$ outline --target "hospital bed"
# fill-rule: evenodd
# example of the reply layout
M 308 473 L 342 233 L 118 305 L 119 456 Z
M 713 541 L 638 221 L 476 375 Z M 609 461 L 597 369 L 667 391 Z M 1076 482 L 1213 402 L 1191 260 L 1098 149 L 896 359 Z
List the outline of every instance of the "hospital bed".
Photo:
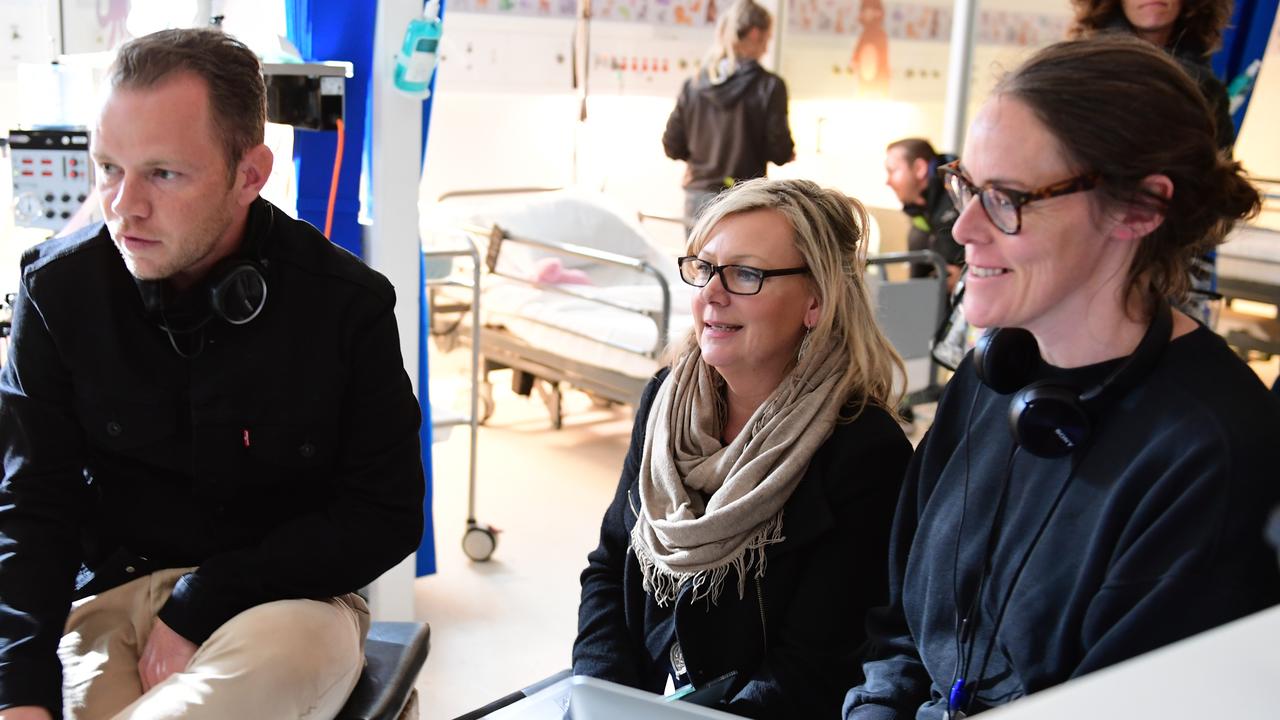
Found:
M 483 419 L 493 412 L 489 372 L 506 368 L 514 370 L 513 387 L 523 395 L 537 390 L 547 403 L 554 427 L 562 426 L 561 398 L 564 387 L 580 388 L 601 403 L 635 404 L 648 380 L 662 365 L 662 354 L 669 342 L 682 336 L 693 323 L 688 309 L 692 289 L 679 280 L 673 256 L 652 244 L 637 221 L 599 195 L 573 190 L 531 189 L 498 189 L 445 194 L 428 216 L 423 235 L 427 245 L 470 237 L 481 249 L 484 267 L 480 297 Z M 467 318 L 449 323 L 433 316 L 433 334 L 440 335 L 445 326 L 466 344 Z M 433 307 L 465 307 L 465 299 L 437 294 Z
M 1237 226 L 1217 251 L 1217 288 L 1229 304 L 1232 300 L 1241 299 L 1280 307 L 1280 229 L 1280 218 L 1267 218 L 1268 213 L 1280 214 L 1280 182 L 1272 181 L 1269 191 L 1266 184 L 1261 187 L 1267 198 L 1264 203 L 1264 215 L 1258 222 L 1271 221 L 1272 229 L 1257 223 Z M 1280 322 L 1273 318 L 1264 318 L 1226 312 L 1220 320 L 1218 329 L 1229 343 L 1243 354 L 1253 351 L 1267 355 L 1280 354 Z
M 506 368 L 514 370 L 513 389 L 528 396 L 536 388 L 547 404 L 554 428 L 563 425 L 561 398 L 564 387 L 580 388 L 601 403 L 636 404 L 647 381 L 663 366 L 666 347 L 685 336 L 693 323 L 689 305 L 694 289 L 680 280 L 674 250 L 657 247 L 635 217 L 596 194 L 573 190 L 519 189 L 470 191 L 446 194 L 424 218 L 425 246 L 468 238 L 480 246 L 485 270 L 479 295 L 481 326 L 478 334 L 483 371 L 484 419 L 493 411 L 489 371 Z M 925 253 L 890 253 L 869 259 L 871 267 L 882 269 L 904 262 L 932 262 L 939 266 L 939 277 L 891 282 L 889 273 L 871 283 L 882 328 L 908 364 L 906 390 L 912 403 L 933 401 L 940 391 L 940 372 L 928 351 L 945 307 L 945 267 L 936 255 Z M 448 321 L 432 315 L 433 333 L 468 342 L 467 314 Z M 435 308 L 469 309 L 463 297 L 433 297 Z

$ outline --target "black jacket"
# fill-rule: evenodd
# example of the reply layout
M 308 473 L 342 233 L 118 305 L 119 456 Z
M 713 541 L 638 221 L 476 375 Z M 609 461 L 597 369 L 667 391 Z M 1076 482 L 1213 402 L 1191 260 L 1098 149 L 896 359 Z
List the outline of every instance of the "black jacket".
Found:
M 728 577 L 718 603 L 692 602 L 686 586 L 673 606 L 662 608 L 643 589 L 639 564 L 629 549 L 629 535 L 637 520 L 631 508 L 639 506 L 638 473 L 649 409 L 664 371 L 645 389 L 617 492 L 603 520 L 600 546 L 590 554 L 582 579 L 579 631 L 573 650 L 573 673 L 601 678 L 660 693 L 672 669 L 668 654 L 677 636 L 694 687 L 733 670 L 739 673 L 728 695 L 730 712 L 753 717 L 805 718 L 835 717 L 845 690 L 859 679 L 859 653 L 864 640 L 864 612 L 886 599 L 884 563 L 893 508 L 911 447 L 895 422 L 884 410 L 868 406 L 853 423 L 837 424 L 831 437 L 817 451 L 804 477 L 785 506 L 783 520 L 784 541 L 766 549 L 767 569 L 762 579 L 749 578 L 745 597 L 738 597 L 736 578 Z
M 675 108 L 669 117 L 662 140 L 666 155 L 672 159 L 687 161 L 687 167 L 683 187 L 690 191 L 720 191 L 737 182 L 765 176 L 767 161 L 780 166 L 790 161 L 794 154 L 794 145 L 789 127 L 787 90 L 783 80 L 754 61 L 740 62 L 736 71 L 720 84 L 712 85 L 705 70 L 684 83 Z
M 968 357 L 949 383 L 932 426 L 910 465 L 895 521 L 891 551 L 891 604 L 868 617 L 872 646 L 864 683 L 849 692 L 845 717 L 851 720 L 942 720 L 949 688 L 961 676 L 975 692 L 971 713 L 1002 704 L 1146 652 L 1280 602 L 1280 570 L 1263 537 L 1267 513 L 1280 502 L 1276 470 L 1280 465 L 1280 404 L 1217 335 L 1202 327 L 1170 343 L 1152 374 L 1095 418 L 1091 445 L 1075 458 L 1041 459 L 1013 449 L 1009 420 L 1011 397 L 982 386 Z M 1081 388 L 1093 386 L 1115 369 L 1117 360 L 1068 371 L 1042 367 L 1038 375 Z M 960 644 L 958 620 L 970 606 L 977 607 Z
M 0 707 L 33 703 L 61 713 L 61 670 L 55 653 L 73 597 L 105 590 L 159 568 L 200 566 L 181 580 L 159 615 L 175 631 L 199 645 L 227 619 L 255 605 L 279 599 L 328 597 L 359 589 L 414 550 L 422 533 L 423 474 L 418 436 L 419 408 L 402 365 L 391 284 L 313 229 L 258 200 L 251 209 L 245 246 L 260 247 L 269 290 L 262 314 L 242 327 L 214 320 L 203 329 L 203 348 L 190 359 L 181 358 L 142 302 L 140 291 L 102 225 L 40 244 L 23 255 L 20 291 L 15 305 L 11 361 L 0 374 L 0 443 L 5 467 L 0 489 Z M 202 295 L 199 287 L 171 304 L 175 315 Z M 199 332 L 174 338 L 190 352 L 200 345 Z
M 958 211 L 936 172 L 937 167 L 956 159 L 951 155 L 941 155 L 931 164 L 928 182 L 924 194 L 924 204 L 911 204 L 904 206 L 904 211 L 911 219 L 911 228 L 908 235 L 908 249 L 913 251 L 920 250 L 931 250 L 941 256 L 948 265 L 964 266 L 965 250 L 952 238 L 952 228 L 959 215 Z M 927 277 L 934 273 L 933 265 L 912 263 L 911 277 Z
M 1208 105 L 1215 124 L 1215 142 L 1219 150 L 1225 151 L 1230 157 L 1235 141 L 1235 130 L 1229 107 L 1229 99 L 1225 84 L 1214 73 L 1209 62 L 1209 56 L 1194 49 L 1173 49 L 1171 54 L 1196 83 Z
M 1210 62 L 1210 52 L 1197 42 L 1193 42 L 1181 34 L 1173 39 L 1172 45 L 1163 49 L 1170 54 L 1195 82 L 1206 102 L 1215 124 L 1215 142 L 1219 150 L 1224 151 L 1230 156 L 1235 142 L 1235 127 L 1230 113 L 1228 93 L 1224 84 L 1213 72 Z M 1117 9 L 1117 13 L 1103 30 L 1110 32 L 1135 33 L 1134 28 L 1125 17 L 1122 10 Z

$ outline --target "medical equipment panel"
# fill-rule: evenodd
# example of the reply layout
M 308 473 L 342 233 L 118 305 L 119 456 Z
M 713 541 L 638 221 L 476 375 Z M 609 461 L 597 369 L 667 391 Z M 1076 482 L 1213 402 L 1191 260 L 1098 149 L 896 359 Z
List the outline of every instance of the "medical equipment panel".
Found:
M 16 226 L 59 230 L 84 202 L 90 192 L 92 181 L 88 131 L 83 129 L 61 128 L 55 129 L 10 130 L 8 140 L 12 160 L 14 218 Z
M 338 121 L 345 119 L 345 79 L 353 76 L 353 66 L 347 62 L 325 62 L 321 63 L 263 63 L 263 71 L 268 103 L 268 121 L 309 130 L 336 130 Z

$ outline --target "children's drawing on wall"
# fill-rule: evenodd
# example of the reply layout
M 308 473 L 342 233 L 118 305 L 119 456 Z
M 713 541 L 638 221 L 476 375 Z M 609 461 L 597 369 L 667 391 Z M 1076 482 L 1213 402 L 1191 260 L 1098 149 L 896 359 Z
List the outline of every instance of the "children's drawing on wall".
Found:
M 900 39 L 945 42 L 949 41 L 951 19 L 952 15 L 950 8 L 921 5 L 894 5 L 886 24 L 889 37 Z
M 851 64 L 858 82 L 856 96 L 863 99 L 880 99 L 888 96 L 890 75 L 888 45 L 888 36 L 884 28 L 884 10 L 881 0 L 862 0 L 858 13 L 858 18 L 862 31 L 852 53 Z
M 114 47 L 121 41 L 129 37 L 126 25 L 131 7 L 131 0 L 97 0 L 96 11 L 99 25 L 103 30 L 107 47 Z
M 858 0 L 789 0 L 787 17 L 789 30 L 794 32 L 845 35 L 852 35 L 858 27 L 857 14 Z
M 694 27 L 713 26 L 715 22 L 717 0 L 596 0 L 592 5 L 592 18 L 599 20 L 657 25 Z M 449 0 L 449 12 L 500 14 L 531 17 L 574 18 L 577 14 L 577 0 Z
M 1037 47 L 1065 39 L 1070 22 L 1070 17 L 1065 15 L 1034 14 L 1004 11 L 984 11 L 979 12 L 977 22 L 977 40 L 978 44 L 1026 47 Z

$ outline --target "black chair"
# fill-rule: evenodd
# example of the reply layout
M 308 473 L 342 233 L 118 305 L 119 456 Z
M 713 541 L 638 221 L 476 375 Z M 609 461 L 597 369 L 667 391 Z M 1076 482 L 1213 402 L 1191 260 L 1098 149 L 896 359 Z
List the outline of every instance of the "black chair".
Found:
M 398 720 L 414 696 L 414 684 L 429 652 L 430 627 L 427 623 L 405 622 L 373 622 L 368 633 L 365 646 L 366 666 L 354 690 L 335 720 Z

